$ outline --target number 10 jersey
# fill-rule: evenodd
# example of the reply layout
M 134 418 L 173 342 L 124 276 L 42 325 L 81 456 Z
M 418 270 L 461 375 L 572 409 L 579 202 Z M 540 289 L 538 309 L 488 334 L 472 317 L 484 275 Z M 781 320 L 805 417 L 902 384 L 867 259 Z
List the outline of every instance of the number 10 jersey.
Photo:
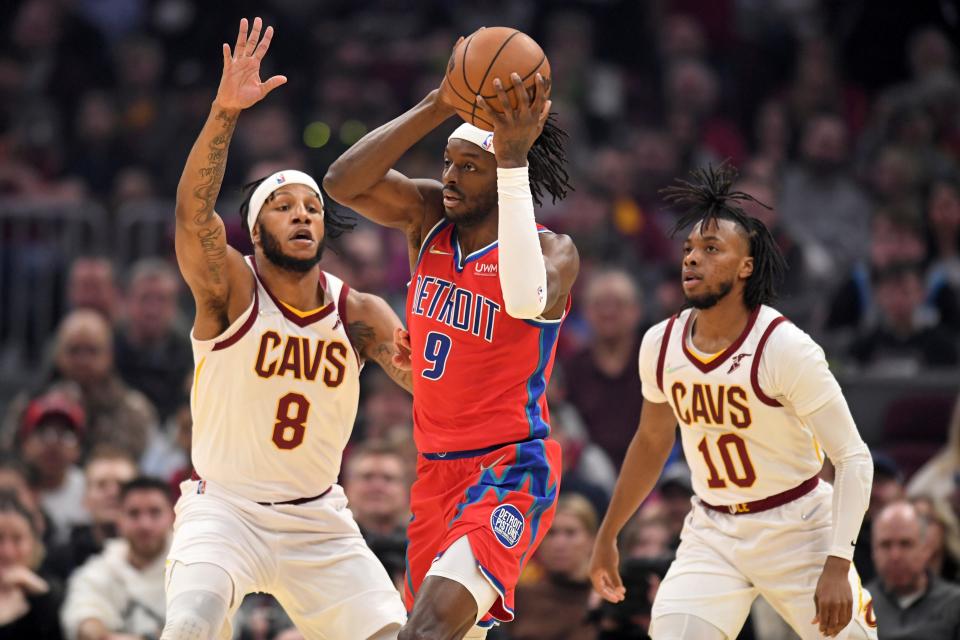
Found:
M 334 276 L 322 272 L 317 286 L 323 289 L 326 305 L 307 314 L 293 309 L 275 297 L 261 280 L 252 257 L 246 259 L 255 276 L 254 296 L 248 309 L 221 335 L 209 340 L 192 339 L 195 367 L 191 399 L 193 420 L 192 459 L 197 475 L 256 502 L 277 502 L 318 495 L 336 482 L 344 448 L 351 434 L 358 407 L 360 361 L 346 334 L 346 301 L 349 287 Z
M 506 314 L 498 273 L 498 245 L 496 241 L 466 256 L 460 249 L 455 225 L 443 219 L 434 226 L 422 244 L 407 294 L 406 315 L 412 350 L 414 436 L 419 452 L 440 453 L 472 450 L 549 436 L 550 428 L 545 392 L 552 370 L 561 320 L 521 320 Z M 540 233 L 550 233 L 541 226 Z
M 732 506 L 765 498 L 789 490 L 818 474 L 823 462 L 822 450 L 804 419 L 841 395 L 840 387 L 830 372 L 822 349 L 806 334 L 771 307 L 759 306 L 752 312 L 742 333 L 725 351 L 708 356 L 698 353 L 690 340 L 691 332 L 695 330 L 696 312 L 688 309 L 648 330 L 640 349 L 640 373 L 643 395 L 648 402 L 669 403 L 679 423 L 682 443 L 696 495 L 711 505 Z

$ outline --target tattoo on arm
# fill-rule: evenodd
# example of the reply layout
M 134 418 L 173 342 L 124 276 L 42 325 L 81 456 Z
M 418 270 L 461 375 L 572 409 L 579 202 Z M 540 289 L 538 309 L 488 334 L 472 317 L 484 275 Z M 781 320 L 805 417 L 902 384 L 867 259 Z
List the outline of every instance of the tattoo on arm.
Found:
M 374 342 L 376 337 L 374 329 L 368 324 L 362 321 L 355 321 L 349 323 L 346 330 L 352 344 L 357 351 L 365 356 L 368 347 Z
M 204 225 L 211 221 L 217 196 L 221 187 L 224 174 L 228 147 L 234 131 L 237 119 L 237 114 L 230 114 L 224 111 L 219 111 L 215 117 L 215 121 L 221 126 L 221 132 L 211 140 L 207 148 L 206 163 L 198 171 L 201 181 L 194 190 L 193 194 L 198 203 L 198 207 L 193 220 L 197 225 Z
M 371 326 L 362 321 L 349 322 L 346 330 L 351 342 L 356 350 L 364 356 L 377 362 L 387 375 L 403 388 L 412 393 L 412 386 L 411 373 L 397 368 L 392 361 L 394 350 L 392 342 L 382 342 L 376 343 L 376 332 Z
M 370 357 L 377 362 L 386 374 L 397 384 L 412 394 L 412 383 L 411 372 L 402 370 L 393 365 L 392 358 L 394 354 L 393 344 L 384 342 L 376 345 L 371 349 Z

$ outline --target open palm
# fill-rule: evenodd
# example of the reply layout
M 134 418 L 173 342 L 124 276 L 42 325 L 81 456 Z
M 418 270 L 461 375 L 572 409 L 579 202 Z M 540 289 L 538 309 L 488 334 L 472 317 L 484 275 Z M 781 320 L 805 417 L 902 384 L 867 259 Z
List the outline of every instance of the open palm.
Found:
M 258 102 L 274 89 L 285 83 L 287 78 L 281 75 L 273 76 L 264 82 L 260 81 L 260 65 L 269 47 L 273 34 L 273 27 L 267 27 L 261 40 L 262 21 L 258 16 L 253 22 L 252 30 L 248 33 L 248 23 L 246 19 L 241 20 L 235 47 L 232 52 L 228 44 L 223 44 L 224 66 L 216 100 L 222 107 L 230 109 L 245 109 Z

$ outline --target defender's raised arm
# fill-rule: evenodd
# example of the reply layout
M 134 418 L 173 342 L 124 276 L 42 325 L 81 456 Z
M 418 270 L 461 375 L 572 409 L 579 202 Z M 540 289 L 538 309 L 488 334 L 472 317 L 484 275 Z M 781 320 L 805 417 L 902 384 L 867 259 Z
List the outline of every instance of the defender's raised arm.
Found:
M 256 17 L 249 33 L 247 19 L 241 21 L 236 43 L 232 51 L 228 44 L 223 44 L 223 75 L 209 115 L 189 155 L 177 189 L 175 246 L 180 269 L 198 304 L 195 332 L 198 338 L 216 336 L 246 307 L 252 294 L 253 280 L 239 253 L 227 245 L 223 222 L 214 209 L 223 178 L 229 146 L 240 111 L 258 102 L 275 88 L 287 82 L 285 76 L 273 76 L 265 82 L 260 82 L 260 64 L 268 49 L 273 33 L 273 27 L 267 27 L 261 40 L 262 20 Z

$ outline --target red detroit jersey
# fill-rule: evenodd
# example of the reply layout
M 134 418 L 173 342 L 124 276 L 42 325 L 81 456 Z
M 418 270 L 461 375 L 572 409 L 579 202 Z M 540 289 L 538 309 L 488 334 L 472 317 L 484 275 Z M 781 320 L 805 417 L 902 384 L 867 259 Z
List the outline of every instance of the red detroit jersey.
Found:
M 465 257 L 459 249 L 455 225 L 443 219 L 430 231 L 422 245 L 407 295 L 406 316 L 412 350 L 414 437 L 420 452 L 447 452 L 479 449 L 495 445 L 548 436 L 550 431 L 545 392 L 553 366 L 557 337 L 562 320 L 517 320 L 506 313 L 499 280 L 497 241 Z

